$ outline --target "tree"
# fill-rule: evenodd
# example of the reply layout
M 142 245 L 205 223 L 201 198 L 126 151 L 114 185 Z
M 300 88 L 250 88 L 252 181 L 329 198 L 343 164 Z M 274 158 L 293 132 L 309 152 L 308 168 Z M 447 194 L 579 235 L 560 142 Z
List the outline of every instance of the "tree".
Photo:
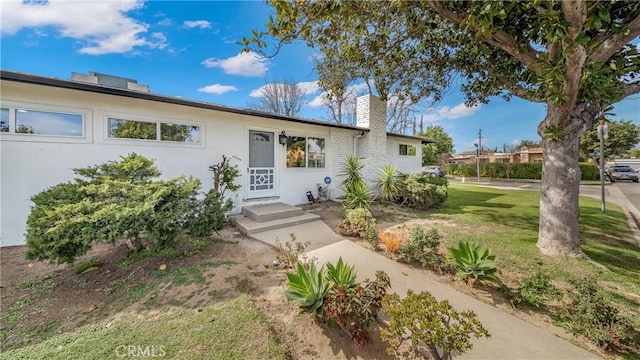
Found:
M 289 116 L 297 116 L 300 112 L 301 108 L 304 103 L 304 91 L 299 84 L 294 81 L 289 79 L 280 80 L 276 79 L 270 83 L 263 85 L 260 89 L 260 97 L 256 100 L 248 103 L 249 108 L 280 115 Z
M 451 137 L 447 134 L 441 126 L 437 125 L 429 125 L 425 131 L 420 131 L 419 135 L 436 141 L 437 142 L 423 145 L 422 150 L 423 157 L 422 162 L 423 165 L 435 164 L 436 163 L 444 165 L 454 152 L 453 141 Z
M 266 25 L 269 31 L 255 32 L 255 38 L 243 40 L 247 51 L 251 46 L 263 49 L 268 45 L 264 37 L 269 35 L 279 40 L 279 46 L 300 38 L 321 51 L 326 59 L 340 59 L 344 68 L 357 69 L 373 79 L 378 93 L 383 97 L 392 92 L 410 94 L 413 100 L 431 98 L 437 101 L 451 85 L 459 84 L 468 105 L 488 102 L 493 95 L 509 99 L 514 96 L 546 104 L 547 114 L 537 127 L 544 148 L 543 173 L 541 184 L 538 247 L 542 253 L 550 255 L 580 255 L 578 194 L 581 176 L 579 168 L 579 139 L 605 107 L 640 91 L 638 48 L 630 42 L 640 35 L 640 2 L 604 1 L 462 1 L 316 1 L 306 0 L 286 2 L 272 0 L 276 15 Z
M 625 157 L 631 149 L 640 141 L 640 126 L 630 121 L 621 120 L 619 121 L 608 121 L 608 137 L 604 142 L 604 150 L 605 157 Z M 580 138 L 580 150 L 582 158 L 589 158 L 591 152 L 600 152 L 600 142 L 597 135 L 597 128 L 599 123 L 597 123 Z
M 637 159 L 640 158 L 640 149 L 636 148 L 629 150 L 628 156 L 629 158 L 633 158 Z
M 523 147 L 532 148 L 540 147 L 542 145 L 541 142 L 542 141 L 530 140 L 521 140 L 519 144 L 517 145 L 515 149 L 519 150 Z

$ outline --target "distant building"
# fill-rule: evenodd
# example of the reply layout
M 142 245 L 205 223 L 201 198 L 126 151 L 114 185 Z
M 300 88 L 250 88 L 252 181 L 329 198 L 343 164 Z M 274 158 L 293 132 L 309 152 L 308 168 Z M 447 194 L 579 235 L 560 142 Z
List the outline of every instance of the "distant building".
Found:
M 523 146 L 517 151 L 510 153 L 504 153 L 491 150 L 483 150 L 479 157 L 481 163 L 531 163 L 541 163 L 543 159 L 543 149 L 538 147 L 534 148 L 530 148 Z M 464 151 L 449 159 L 448 163 L 455 164 L 475 164 L 477 157 L 476 151 Z

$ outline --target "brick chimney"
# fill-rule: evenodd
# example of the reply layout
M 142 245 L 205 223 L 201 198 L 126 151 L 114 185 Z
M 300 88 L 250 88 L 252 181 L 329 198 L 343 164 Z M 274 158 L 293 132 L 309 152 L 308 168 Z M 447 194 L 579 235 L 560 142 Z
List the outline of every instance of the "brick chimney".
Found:
M 363 176 L 372 182 L 377 176 L 381 168 L 388 162 L 387 155 L 386 106 L 386 102 L 381 100 L 376 96 L 369 94 L 357 98 L 357 104 L 356 108 L 357 118 L 357 127 L 366 128 L 370 129 L 362 138 L 358 139 L 357 156 L 361 158 L 365 166 L 363 170 Z

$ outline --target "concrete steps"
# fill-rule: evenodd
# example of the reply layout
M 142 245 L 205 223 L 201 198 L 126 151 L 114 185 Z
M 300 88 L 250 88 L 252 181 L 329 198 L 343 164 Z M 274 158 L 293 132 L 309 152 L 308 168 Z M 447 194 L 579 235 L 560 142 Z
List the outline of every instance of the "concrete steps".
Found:
M 274 204 L 254 205 L 243 208 L 242 214 L 231 217 L 231 221 L 241 230 L 248 235 L 306 223 L 320 220 L 320 216 L 315 214 L 305 213 L 302 209 L 289 205 L 281 203 Z

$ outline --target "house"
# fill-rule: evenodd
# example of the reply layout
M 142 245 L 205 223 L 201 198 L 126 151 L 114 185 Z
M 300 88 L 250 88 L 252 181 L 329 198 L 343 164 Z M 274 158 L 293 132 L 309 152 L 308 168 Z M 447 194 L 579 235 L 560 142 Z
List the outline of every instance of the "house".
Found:
M 534 148 L 529 148 L 523 145 L 519 150 L 509 153 L 505 153 L 489 150 L 483 150 L 481 154 L 477 156 L 476 151 L 465 151 L 447 160 L 451 164 L 476 164 L 476 159 L 479 158 L 481 164 L 490 163 L 502 163 L 506 164 L 511 163 L 539 163 L 543 161 L 543 149 L 538 147 Z
M 206 192 L 212 185 L 209 166 L 220 161 L 223 155 L 230 156 L 231 164 L 239 167 L 242 176 L 236 180 L 243 186 L 232 197 L 235 212 L 239 212 L 243 206 L 276 202 L 295 205 L 307 202 L 307 190 L 317 196 L 318 187 L 330 182 L 327 189 L 330 197 L 339 196 L 340 166 L 349 155 L 356 155 L 363 159 L 365 178 L 372 180 L 383 165 L 393 164 L 404 173 L 419 173 L 421 168 L 421 145 L 429 140 L 419 137 L 388 133 L 385 126 L 386 114 L 385 103 L 370 95 L 359 97 L 357 104 L 358 126 L 348 126 L 292 117 L 288 117 L 150 93 L 148 87 L 133 80 L 96 73 L 72 74 L 72 81 L 7 71 L 0 71 L 1 101 L 0 151 L 1 199 L 0 241 L 2 246 L 24 244 L 25 225 L 31 206 L 30 197 L 46 188 L 73 179 L 72 169 L 103 163 L 133 152 L 155 160 L 165 179 L 184 174 L 200 178 Z

